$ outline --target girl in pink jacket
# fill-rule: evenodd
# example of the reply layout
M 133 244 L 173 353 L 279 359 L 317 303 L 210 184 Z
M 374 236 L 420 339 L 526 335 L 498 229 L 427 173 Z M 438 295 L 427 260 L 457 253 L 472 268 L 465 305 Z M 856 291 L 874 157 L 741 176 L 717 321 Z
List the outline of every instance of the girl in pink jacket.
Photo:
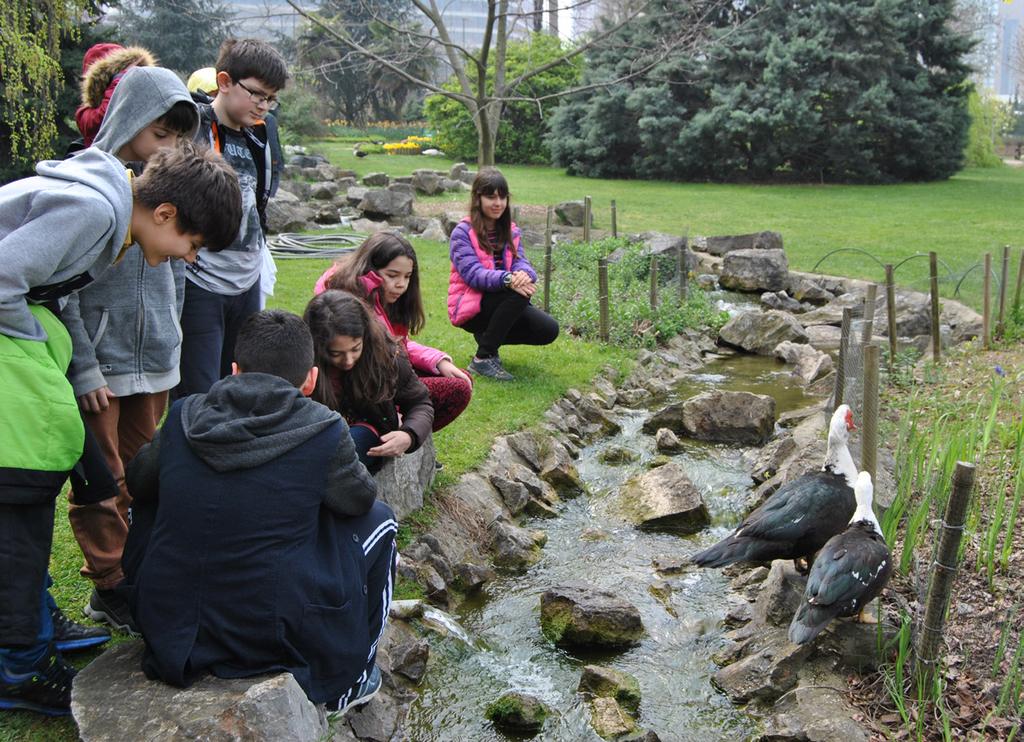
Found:
M 402 343 L 414 370 L 428 390 L 435 410 L 433 426 L 435 432 L 449 424 L 468 406 L 473 391 L 469 375 L 453 363 L 451 357 L 442 351 L 410 340 L 408 336 L 420 332 L 425 322 L 419 283 L 418 264 L 414 249 L 406 239 L 394 233 L 378 232 L 364 241 L 356 251 L 335 263 L 318 279 L 314 291 L 317 295 L 328 289 L 342 289 L 366 300 L 392 336 Z

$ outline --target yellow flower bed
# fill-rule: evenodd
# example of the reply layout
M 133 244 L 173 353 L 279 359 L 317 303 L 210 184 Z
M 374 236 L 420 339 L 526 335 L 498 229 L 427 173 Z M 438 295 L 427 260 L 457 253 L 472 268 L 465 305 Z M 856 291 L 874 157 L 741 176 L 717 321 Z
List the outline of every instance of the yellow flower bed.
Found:
M 401 142 L 397 143 L 389 143 L 382 145 L 386 154 L 396 154 L 417 155 L 421 153 L 422 149 L 418 143 L 410 142 Z

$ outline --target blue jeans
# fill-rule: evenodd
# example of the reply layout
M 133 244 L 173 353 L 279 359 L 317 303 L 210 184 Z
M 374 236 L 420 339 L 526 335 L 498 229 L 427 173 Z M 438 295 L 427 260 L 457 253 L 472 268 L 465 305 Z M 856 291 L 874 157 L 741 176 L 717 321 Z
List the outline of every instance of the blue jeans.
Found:
M 384 457 L 372 457 L 368 455 L 367 450 L 381 444 L 381 438 L 371 429 L 363 425 L 355 424 L 350 427 L 350 432 L 359 460 L 371 474 L 375 474 L 383 467 Z
M 181 381 L 172 394 L 175 399 L 196 393 L 206 393 L 215 382 L 231 374 L 231 367 L 238 330 L 246 319 L 259 310 L 260 298 L 259 280 L 244 293 L 231 296 L 216 294 L 206 290 L 186 279 L 184 304 L 181 317 L 182 343 L 180 366 Z

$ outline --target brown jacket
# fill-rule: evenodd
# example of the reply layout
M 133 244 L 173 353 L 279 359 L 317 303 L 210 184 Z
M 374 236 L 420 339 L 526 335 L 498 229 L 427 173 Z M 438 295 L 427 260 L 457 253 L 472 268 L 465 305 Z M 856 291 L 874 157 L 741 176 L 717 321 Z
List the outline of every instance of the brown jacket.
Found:
M 434 411 L 427 389 L 415 373 L 406 354 L 399 351 L 396 356 L 398 377 L 394 399 L 377 404 L 348 404 L 348 400 L 341 400 L 338 411 L 344 416 L 350 425 L 362 422 L 372 425 L 380 436 L 395 430 L 400 430 L 410 434 L 413 443 L 406 453 L 414 452 L 432 431 Z M 335 393 L 341 391 L 335 386 Z

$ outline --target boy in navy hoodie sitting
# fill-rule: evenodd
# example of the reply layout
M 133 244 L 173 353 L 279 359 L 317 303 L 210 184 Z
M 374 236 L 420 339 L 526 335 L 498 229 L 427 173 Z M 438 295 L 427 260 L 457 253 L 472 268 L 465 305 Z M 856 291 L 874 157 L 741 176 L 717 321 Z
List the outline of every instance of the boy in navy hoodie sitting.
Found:
M 126 478 L 133 500 L 133 519 L 123 561 L 135 623 L 147 642 L 143 668 L 149 677 L 185 687 L 207 672 L 226 679 L 271 672 L 290 671 L 313 703 L 326 703 L 330 712 L 365 703 L 380 688 L 381 678 L 375 663 L 376 646 L 385 626 L 394 578 L 396 521 L 388 505 L 375 501 L 376 484 L 358 459 L 346 423 L 339 414 L 308 398 L 318 380 L 311 334 L 301 318 L 277 309 L 252 314 L 239 330 L 231 375 L 215 383 L 207 394 L 195 394 L 173 403 L 160 433 L 130 464 Z

